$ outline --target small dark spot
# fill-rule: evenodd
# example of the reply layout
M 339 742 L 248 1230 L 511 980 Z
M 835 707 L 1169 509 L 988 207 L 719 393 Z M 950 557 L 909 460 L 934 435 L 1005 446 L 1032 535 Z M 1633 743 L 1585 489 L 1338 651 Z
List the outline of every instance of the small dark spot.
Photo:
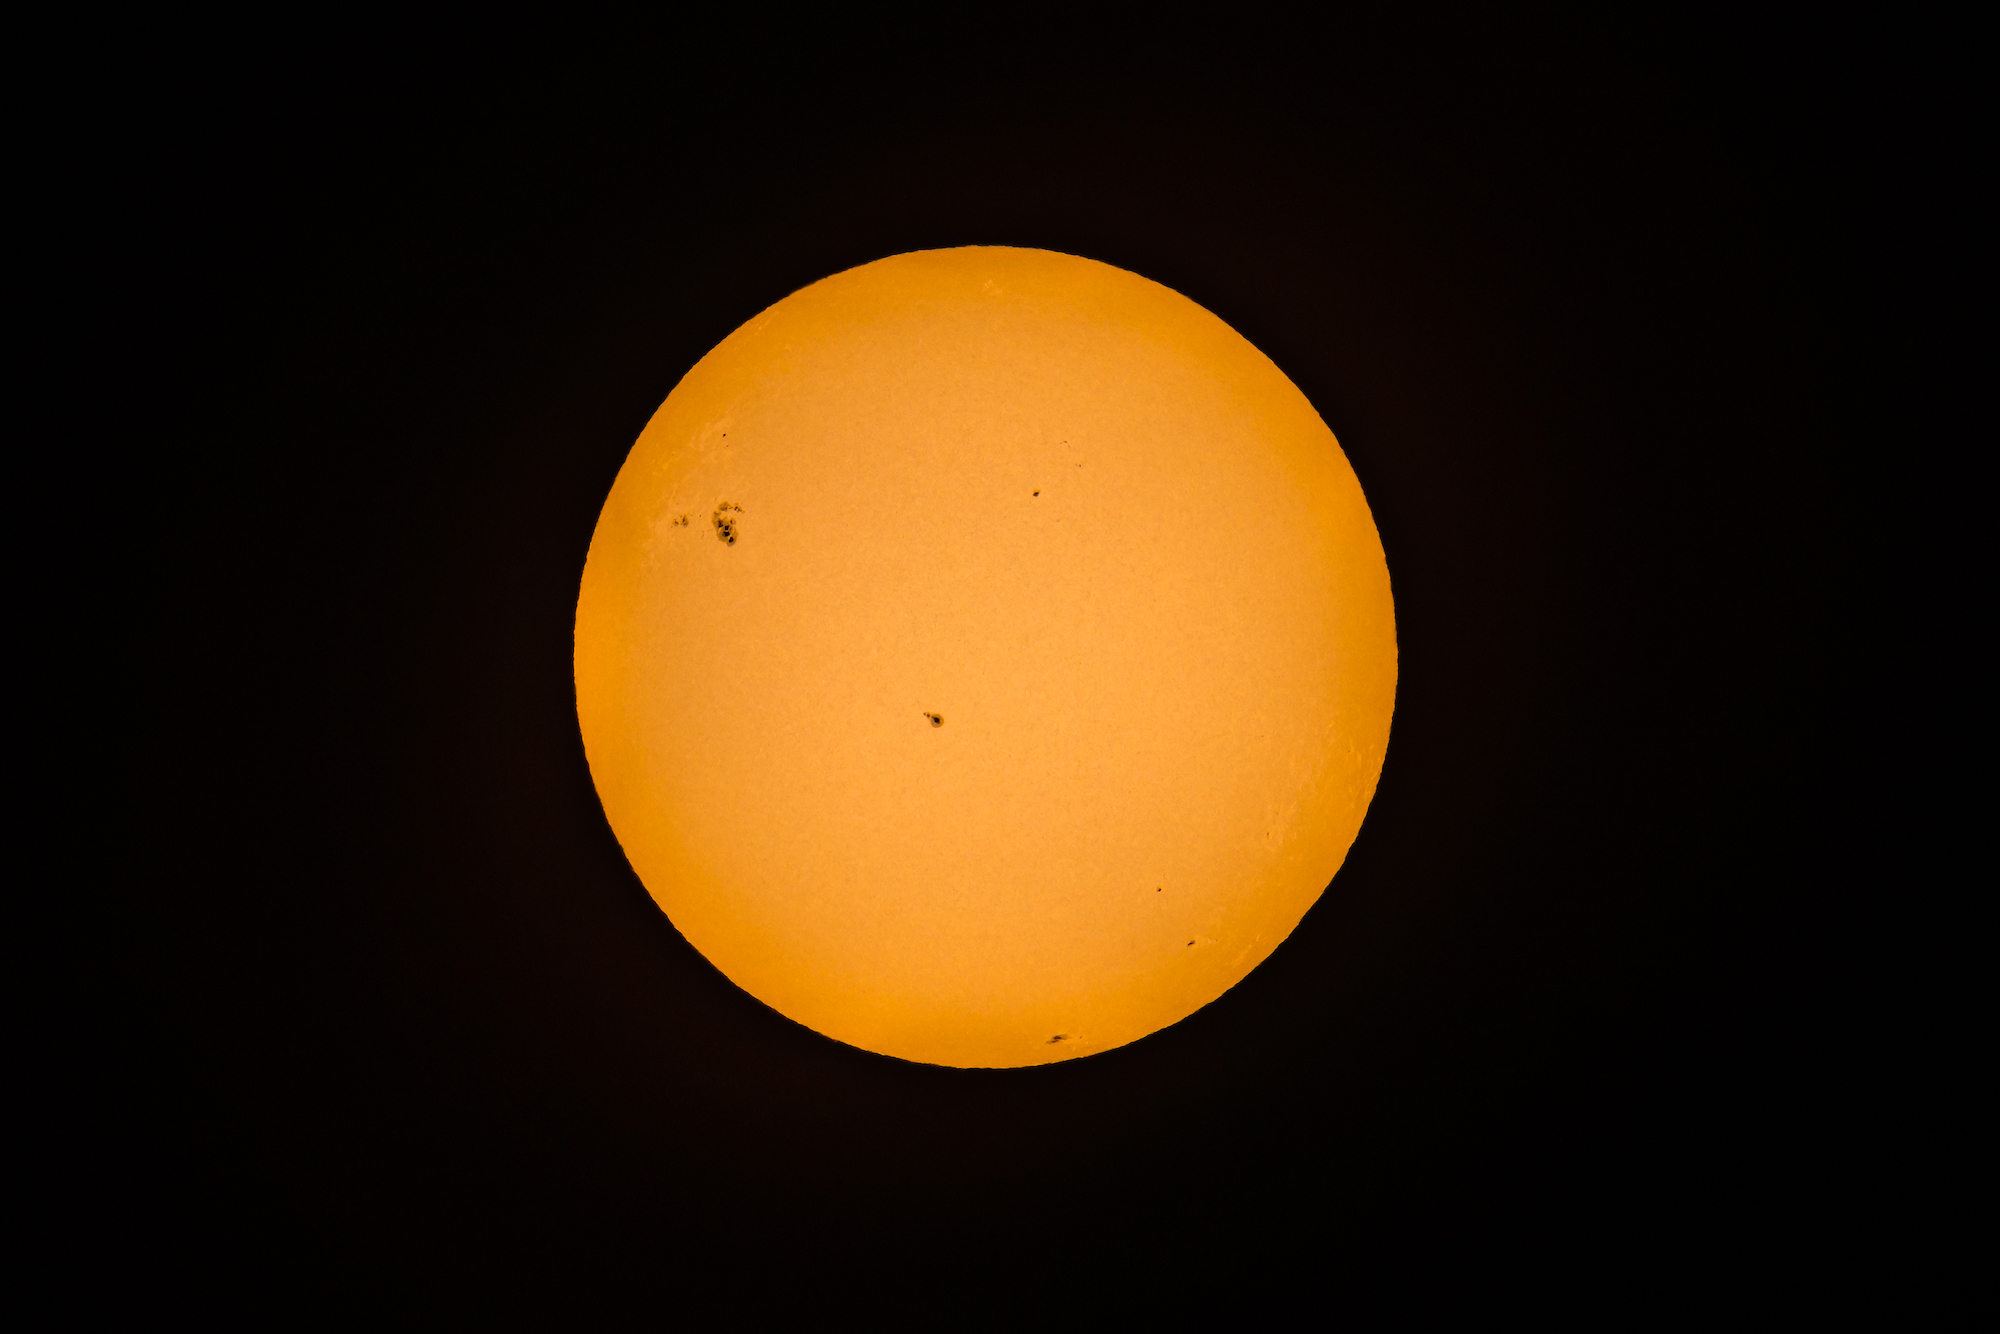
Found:
M 929 720 L 934 729 L 943 726 L 943 719 L 941 715 L 936 713 L 926 712 L 923 715 Z
M 1033 493 L 1034 496 L 1038 497 L 1040 493 L 1038 490 Z
M 1163 887 L 1156 887 L 1156 892 L 1163 892 Z
M 1192 947 L 1196 943 L 1193 939 L 1186 943 L 1188 947 Z
M 1051 1037 L 1046 1045 L 1052 1045 L 1067 1041 L 1070 1035 L 1062 1034 L 1058 1034 Z

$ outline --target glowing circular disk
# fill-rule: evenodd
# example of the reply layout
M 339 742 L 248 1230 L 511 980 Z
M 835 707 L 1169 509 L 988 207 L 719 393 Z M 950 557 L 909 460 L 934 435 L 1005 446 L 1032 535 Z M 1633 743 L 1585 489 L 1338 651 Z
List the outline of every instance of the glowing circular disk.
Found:
M 1360 485 L 1329 429 L 1275 365 L 1215 316 L 1164 286 L 1100 263 L 1044 251 L 981 247 L 900 255 L 833 276 L 782 300 L 722 341 L 675 388 L 633 447 L 603 508 L 582 579 L 574 639 L 578 710 L 590 768 L 611 825 L 643 883 L 685 938 L 736 983 L 786 1016 L 843 1042 L 918 1062 L 1019 1067 L 1104 1051 L 1171 1024 L 1224 993 L 1287 937 L 1339 868 L 1371 800 L 1387 744 L 1397 675 L 1393 607 L 1384 553 Z

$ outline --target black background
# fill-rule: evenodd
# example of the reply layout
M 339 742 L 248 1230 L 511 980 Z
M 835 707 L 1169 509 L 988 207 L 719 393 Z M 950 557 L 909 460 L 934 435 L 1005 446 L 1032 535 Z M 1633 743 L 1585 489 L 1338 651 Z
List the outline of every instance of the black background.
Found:
M 1753 76 L 1773 56 L 1678 32 L 1577 39 L 1486 28 L 1182 37 L 1022 25 L 1000 40 L 968 28 L 904 59 L 885 30 L 761 43 L 633 33 L 616 61 L 558 44 L 527 61 L 430 41 L 406 56 L 330 58 L 307 38 L 277 70 L 205 87 L 183 166 L 195 216 L 181 296 L 213 341 L 211 435 L 190 457 L 208 495 L 191 598 L 215 626 L 200 703 L 223 780 L 196 820 L 212 841 L 213 1063 L 230 1092 L 206 1142 L 233 1181 L 256 1266 L 304 1264 L 329 1291 L 407 1285 L 482 1293 L 547 1281 L 602 1293 L 680 1263 L 834 1259 L 850 1277 L 990 1262 L 1027 1283 L 1116 1274 L 1256 1240 L 1254 1265 L 1314 1269 L 1371 1238 L 1541 1239 L 1578 1263 L 1697 1272 L 1756 1228 L 1766 1186 L 1735 1168 L 1760 1132 L 1744 1063 L 1759 1021 L 1738 977 L 1763 944 L 1741 832 L 1755 782 L 1724 724 L 1755 665 L 1771 476 L 1795 441 L 1779 391 L 1802 312 L 1789 285 L 1806 242 L 1777 221 L 1813 115 Z M 736 326 L 808 282 L 885 255 L 954 244 L 1029 245 L 1088 256 L 1159 280 L 1215 312 L 1276 361 L 1337 433 L 1372 503 L 1394 579 L 1402 667 L 1381 789 L 1345 867 L 1293 936 L 1245 983 L 1174 1028 L 1088 1060 L 1002 1073 L 912 1066 L 821 1039 L 738 991 L 677 935 L 629 870 L 593 793 L 575 722 L 569 639 L 579 576 L 598 509 L 637 432 L 691 364 Z

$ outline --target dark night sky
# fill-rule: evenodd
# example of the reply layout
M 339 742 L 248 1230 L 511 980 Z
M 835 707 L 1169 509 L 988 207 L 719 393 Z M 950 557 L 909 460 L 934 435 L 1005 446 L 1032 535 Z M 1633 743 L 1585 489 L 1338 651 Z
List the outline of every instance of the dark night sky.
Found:
M 1167 46 L 1108 29 L 986 51 L 943 37 L 928 57 L 780 76 L 780 61 L 655 35 L 630 41 L 621 62 L 489 59 L 452 48 L 223 83 L 203 91 L 186 167 L 195 217 L 178 275 L 216 426 L 190 464 L 208 490 L 190 595 L 216 782 L 198 820 L 215 880 L 190 894 L 218 944 L 210 1058 L 231 1090 L 214 1135 L 263 1263 L 338 1287 L 643 1282 L 670 1258 L 817 1257 L 935 1271 L 949 1256 L 1099 1275 L 1282 1234 L 1262 1264 L 1327 1265 L 1359 1236 L 1550 1235 L 1590 1256 L 1681 1254 L 1662 1221 L 1692 1206 L 1745 1135 L 1740 962 L 1763 946 L 1739 846 L 1753 782 L 1725 734 L 1770 580 L 1757 534 L 1789 436 L 1781 396 L 1800 243 L 1772 221 L 1798 109 L 1766 105 L 1708 44 L 1656 35 L 1564 45 L 1495 30 L 1260 35 Z M 1402 679 L 1381 790 L 1345 867 L 1293 936 L 1247 981 L 1187 1021 L 1121 1050 L 1038 1070 L 919 1068 L 823 1040 L 735 989 L 674 932 L 628 868 L 595 800 L 577 732 L 568 655 L 577 584 L 599 505 L 637 432 L 689 366 L 742 321 L 812 280 L 894 252 L 973 242 L 1054 248 L 1134 270 L 1201 302 L 1277 361 L 1339 436 L 1376 512 L 1396 590 Z

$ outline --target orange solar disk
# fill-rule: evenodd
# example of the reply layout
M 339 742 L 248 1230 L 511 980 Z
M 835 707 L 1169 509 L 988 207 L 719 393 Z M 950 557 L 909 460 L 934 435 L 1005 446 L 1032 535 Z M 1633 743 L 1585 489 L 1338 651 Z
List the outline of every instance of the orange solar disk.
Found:
M 681 380 L 632 448 L 601 513 L 582 580 L 574 638 L 578 710 L 590 768 L 612 827 L 642 882 L 682 934 L 729 978 L 786 1016 L 841 1041 L 915 1062 L 1011 1068 L 1107 1050 L 1171 1024 L 1227 991 L 1284 940 L 1340 867 L 1374 792 L 1389 733 L 1396 681 L 1394 614 L 1385 556 L 1362 489 L 1330 430 L 1276 366 L 1218 318 L 1166 287 L 1101 263 L 1045 251 L 984 247 L 903 254 L 824 279 L 774 305 L 725 339 Z

